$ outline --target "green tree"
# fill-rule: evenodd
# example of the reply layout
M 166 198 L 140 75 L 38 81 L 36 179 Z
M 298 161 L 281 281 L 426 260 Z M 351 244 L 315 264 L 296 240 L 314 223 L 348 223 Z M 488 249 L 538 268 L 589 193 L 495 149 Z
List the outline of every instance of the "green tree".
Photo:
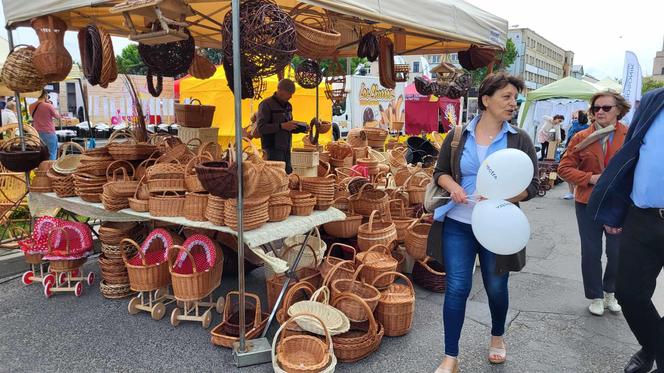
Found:
M 494 71 L 504 71 L 510 67 L 514 62 L 518 54 L 515 43 L 511 39 L 507 39 L 506 45 L 504 51 L 499 53 L 499 63 L 494 66 Z M 471 72 L 473 79 L 473 83 L 477 88 L 487 75 L 488 68 L 486 66 L 482 68 L 478 69 Z
M 664 87 L 664 81 L 658 81 L 651 77 L 648 77 L 643 79 L 642 90 L 642 94 L 644 94 L 649 91 L 655 89 Z
M 360 64 L 367 64 L 368 60 L 365 58 L 351 57 L 351 71 L 346 71 L 346 73 L 352 75 L 352 74 Z M 327 70 L 332 62 L 332 59 L 324 59 L 319 61 L 319 64 L 323 72 L 327 71 Z M 291 64 L 295 70 L 305 59 L 297 55 L 293 57 Z M 338 61 L 341 65 L 345 72 L 347 65 L 347 58 L 339 58 Z
M 138 50 L 138 46 L 135 44 L 130 44 L 122 50 L 120 55 L 116 56 L 116 62 L 119 74 L 128 74 L 145 75 L 148 69 L 141 59 Z
M 223 61 L 223 51 L 222 49 L 210 48 L 202 48 L 201 51 L 202 51 L 202 55 L 209 59 L 213 64 L 217 65 L 221 65 Z

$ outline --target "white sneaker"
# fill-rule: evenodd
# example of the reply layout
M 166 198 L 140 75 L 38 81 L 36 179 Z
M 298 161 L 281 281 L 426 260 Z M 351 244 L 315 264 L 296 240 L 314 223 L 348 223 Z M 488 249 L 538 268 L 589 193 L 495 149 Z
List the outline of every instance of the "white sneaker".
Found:
M 602 316 L 604 314 L 605 306 L 604 299 L 602 298 L 598 298 L 600 299 L 595 299 L 593 300 L 588 308 L 591 314 L 598 316 Z
M 608 308 L 611 312 L 619 313 L 622 309 L 617 300 L 615 297 L 614 293 L 606 293 L 605 291 L 604 304 L 604 308 Z
M 566 194 L 562 196 L 562 199 L 566 200 L 570 200 L 574 199 L 574 195 L 575 194 L 567 192 L 569 193 L 566 193 Z

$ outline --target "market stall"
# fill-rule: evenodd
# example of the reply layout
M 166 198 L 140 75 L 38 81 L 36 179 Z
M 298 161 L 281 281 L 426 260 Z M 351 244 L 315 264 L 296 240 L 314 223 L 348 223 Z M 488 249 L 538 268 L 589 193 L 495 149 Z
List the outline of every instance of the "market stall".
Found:
M 436 291 L 444 290 L 445 273 L 426 256 L 426 242 L 431 218 L 423 209 L 425 187 L 433 171 L 431 162 L 413 160 L 432 145 L 423 140 L 405 147 L 380 128 L 366 128 L 349 134 L 347 142 L 334 142 L 322 147 L 319 135 L 331 130 L 318 107 L 303 148 L 292 151 L 294 175 L 286 175 L 284 162 L 264 161 L 262 153 L 241 137 L 252 134 L 243 129 L 242 99 L 255 98 L 262 81 L 284 70 L 296 52 L 308 60 L 294 74 L 299 85 L 314 88 L 325 82 L 324 95 L 336 106 L 345 99 L 345 73 L 337 62 L 323 72 L 316 60 L 338 56 L 368 55 L 380 61 L 380 84 L 393 87 L 397 78 L 393 60 L 394 54 L 426 54 L 483 49 L 495 52 L 505 46 L 507 22 L 461 1 L 418 0 L 405 9 L 399 0 L 372 2 L 319 0 L 270 2 L 263 0 L 203 1 L 161 0 L 145 1 L 47 0 L 35 5 L 17 1 L 3 0 L 8 29 L 30 25 L 54 44 L 50 61 L 40 59 L 48 44 L 13 51 L 12 63 L 21 76 L 6 75 L 17 93 L 39 85 L 47 72 L 57 81 L 65 78 L 72 62 L 61 41 L 65 30 L 78 30 L 84 73 L 89 82 L 105 87 L 117 78 L 110 35 L 127 36 L 138 42 L 142 60 L 148 65 L 147 89 L 154 96 L 160 95 L 162 78 L 188 72 L 204 80 L 214 75 L 209 61 L 195 52 L 195 47 L 223 47 L 225 77 L 234 94 L 234 146 L 230 148 L 195 136 L 184 141 L 176 136 L 147 136 L 142 108 L 131 79 L 125 82 L 137 116 L 127 132 L 117 132 L 105 147 L 68 153 L 69 143 L 56 162 L 41 162 L 39 141 L 24 138 L 19 146 L 3 148 L 0 159 L 26 172 L 38 168 L 32 187 L 33 205 L 55 205 L 112 220 L 134 217 L 129 223 L 107 223 L 100 229 L 102 294 L 112 299 L 139 292 L 127 305 L 130 315 L 147 310 L 155 320 L 164 316 L 168 304 L 172 309 L 170 321 L 175 327 L 182 321 L 200 322 L 207 329 L 213 308 L 224 315 L 223 322 L 211 331 L 213 343 L 233 349 L 238 366 L 272 361 L 275 371 L 332 371 L 338 362 L 353 362 L 368 356 L 379 348 L 383 336 L 400 336 L 409 332 L 416 300 L 410 280 L 401 275 L 407 255 L 414 260 L 413 280 Z M 286 237 L 280 250 L 254 252 L 265 261 L 267 298 L 272 315 L 263 314 L 259 299 L 245 292 L 245 244 L 251 248 Z M 238 285 L 237 301 L 230 295 L 215 302 L 212 295 L 222 280 L 224 235 L 208 234 L 208 230 L 236 237 Z M 70 252 L 67 236 L 58 237 L 58 254 L 73 265 L 61 267 L 56 280 L 42 280 L 47 298 L 53 289 L 70 289 L 70 281 L 83 281 L 78 269 L 88 251 Z M 184 128 L 210 128 L 215 113 L 214 105 L 180 104 L 174 108 Z M 467 88 L 468 77 L 436 87 L 438 95 L 461 96 Z M 138 222 L 145 220 L 167 222 L 183 229 L 146 232 Z M 273 317 L 282 325 L 270 349 L 265 334 Z M 306 332 L 326 336 L 326 344 Z M 25 87 L 15 84 L 22 78 L 30 81 Z M 303 301 L 297 289 L 313 297 Z M 325 234 L 312 235 L 321 225 Z M 36 236 L 30 248 L 45 238 Z M 31 164 L 16 161 L 29 157 Z
M 418 135 L 422 133 L 436 132 L 447 132 L 450 128 L 458 123 L 460 118 L 460 110 L 461 104 L 459 99 L 452 99 L 445 97 L 439 97 L 432 95 L 426 96 L 418 93 L 414 83 L 406 86 L 405 93 L 405 99 L 406 113 L 405 122 L 406 134 L 411 135 Z M 442 124 L 442 131 L 439 128 L 439 123 Z

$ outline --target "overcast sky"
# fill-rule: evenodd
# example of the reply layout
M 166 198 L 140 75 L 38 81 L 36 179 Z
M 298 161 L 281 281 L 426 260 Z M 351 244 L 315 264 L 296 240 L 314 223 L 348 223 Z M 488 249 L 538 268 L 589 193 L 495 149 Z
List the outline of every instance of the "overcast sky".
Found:
M 586 72 L 600 79 L 607 77 L 621 78 L 625 51 L 630 50 L 636 53 L 645 76 L 651 75 L 655 53 L 662 49 L 664 37 L 664 23 L 662 19 L 664 12 L 664 0 L 631 0 L 626 2 L 590 0 L 523 1 L 509 0 L 467 0 L 471 3 L 488 12 L 508 20 L 510 27 L 514 26 L 530 28 L 545 38 L 567 50 L 571 50 L 575 53 L 574 64 L 583 64 Z M 15 34 L 15 44 L 24 44 L 38 45 L 38 40 L 33 30 L 21 27 Z M 66 46 L 75 60 L 79 60 L 78 45 L 75 34 L 68 31 L 66 38 Z M 129 43 L 125 38 L 114 38 L 114 47 L 117 55 Z M 5 25 L 4 13 L 0 11 L 0 24 Z M 6 37 L 6 30 L 0 27 L 0 34 Z
M 645 77 L 652 74 L 653 60 L 657 51 L 661 50 L 664 39 L 664 1 L 658 0 L 601 1 L 591 0 L 520 1 L 511 0 L 467 0 L 471 3 L 488 12 L 508 20 L 510 26 L 527 27 L 560 47 L 574 52 L 574 64 L 583 64 L 585 72 L 599 79 L 606 77 L 621 78 L 625 51 L 630 49 L 637 55 Z

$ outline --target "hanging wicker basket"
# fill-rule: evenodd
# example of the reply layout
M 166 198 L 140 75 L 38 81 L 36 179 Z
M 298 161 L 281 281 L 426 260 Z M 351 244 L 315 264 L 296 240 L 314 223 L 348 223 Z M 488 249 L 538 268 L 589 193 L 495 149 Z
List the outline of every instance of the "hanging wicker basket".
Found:
M 50 82 L 64 80 L 68 75 L 72 67 L 72 60 L 71 56 L 64 45 L 64 37 L 67 26 L 65 22 L 55 16 L 49 15 L 35 18 L 31 21 L 31 25 L 37 34 L 40 41 L 39 47 L 35 50 L 32 61 L 36 69 Z
M 297 54 L 303 57 L 316 60 L 330 57 L 334 55 L 341 39 L 341 34 L 333 29 L 331 21 L 326 9 L 323 14 L 305 9 L 306 3 L 300 3 L 294 7 L 290 14 L 293 19 L 295 24 L 296 36 Z
M 20 93 L 38 91 L 42 90 L 48 81 L 35 67 L 33 63 L 33 56 L 35 52 L 35 48 L 27 45 L 17 45 L 8 55 L 2 68 L 0 76 L 1 80 L 12 90 Z

